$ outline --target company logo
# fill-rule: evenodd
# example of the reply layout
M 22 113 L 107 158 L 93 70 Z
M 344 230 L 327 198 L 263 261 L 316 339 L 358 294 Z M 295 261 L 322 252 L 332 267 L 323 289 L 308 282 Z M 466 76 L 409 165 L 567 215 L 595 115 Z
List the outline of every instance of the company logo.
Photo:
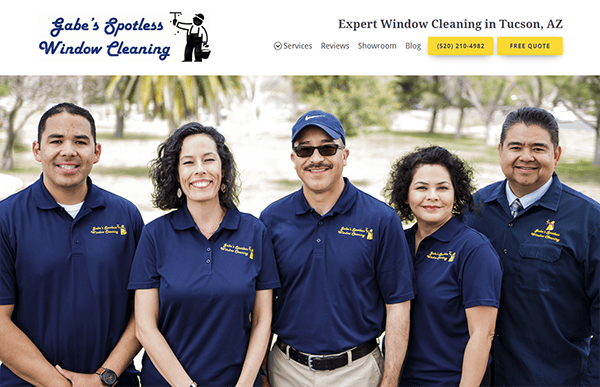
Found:
M 141 16 L 137 15 L 129 15 L 117 17 L 92 13 L 84 14 L 65 14 L 49 19 L 43 17 L 41 28 L 37 28 L 41 38 L 38 48 L 42 54 L 48 57 L 88 58 L 95 60 L 100 56 L 108 59 L 121 58 L 131 59 L 138 58 L 157 58 L 162 61 L 170 57 L 170 45 L 164 45 L 160 37 L 164 28 L 162 21 L 166 16 L 158 17 L 154 15 Z
M 449 263 L 454 261 L 455 259 L 456 252 L 449 251 L 447 252 L 435 252 L 431 251 L 426 257 L 426 258 L 434 260 L 439 260 L 444 261 Z
M 342 226 L 338 232 L 338 234 L 343 235 L 358 237 L 369 240 L 373 240 L 373 229 L 366 228 L 344 227 Z
M 117 224 L 118 225 L 112 226 L 98 226 L 92 227 L 91 234 L 97 235 L 102 234 L 127 235 L 127 231 L 125 226 Z
M 194 15 L 192 19 L 188 22 L 176 19 L 183 14 L 180 12 L 170 12 L 173 16 L 172 24 L 178 29 L 186 31 L 186 45 L 184 51 L 184 62 L 191 62 L 193 57 L 195 62 L 201 62 L 205 59 L 208 59 L 211 52 L 208 43 L 208 34 L 204 26 L 202 25 L 204 21 L 204 15 L 200 13 Z
M 224 243 L 220 250 L 231 253 L 241 255 L 243 255 L 249 258 L 249 259 L 253 259 L 253 253 L 254 249 L 250 246 L 246 247 L 242 247 L 232 244 Z
M 314 116 L 306 116 L 305 119 L 307 121 L 310 119 L 320 117 L 325 117 L 325 115 L 318 115 Z
M 560 234 L 555 232 L 554 233 L 555 227 L 555 221 L 547 220 L 545 229 L 540 229 L 536 228 L 534 232 L 531 233 L 531 236 L 544 239 L 551 240 L 555 242 L 560 242 Z

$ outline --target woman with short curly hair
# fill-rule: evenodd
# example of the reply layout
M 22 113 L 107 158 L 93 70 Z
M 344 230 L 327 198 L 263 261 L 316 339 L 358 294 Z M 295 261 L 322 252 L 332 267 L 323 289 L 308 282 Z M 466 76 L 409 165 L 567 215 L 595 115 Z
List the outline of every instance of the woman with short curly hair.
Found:
M 151 164 L 151 175 L 154 186 L 153 200 L 156 207 L 171 211 L 146 225 L 137 248 L 131 272 L 129 288 L 135 290 L 135 314 L 138 338 L 146 350 L 141 373 L 142 385 L 153 386 L 182 385 L 189 386 L 260 385 L 259 370 L 270 339 L 273 289 L 280 286 L 271 240 L 264 225 L 252 215 L 239 212 L 236 206 L 239 188 L 234 158 L 223 137 L 215 128 L 189 123 L 175 131 L 158 149 L 158 156 Z
M 455 217 L 468 207 L 473 205 L 472 171 L 462 160 L 442 147 L 430 146 L 417 149 L 401 158 L 393 165 L 391 175 L 384 191 L 389 203 L 398 213 L 403 221 L 417 220 L 415 224 L 405 232 L 414 261 L 417 286 L 417 295 L 411 306 L 411 327 L 408 349 L 400 381 L 400 386 L 476 386 L 488 383 L 487 367 L 490 361 L 490 352 L 499 302 L 502 271 L 499 257 L 486 237 L 467 226 Z

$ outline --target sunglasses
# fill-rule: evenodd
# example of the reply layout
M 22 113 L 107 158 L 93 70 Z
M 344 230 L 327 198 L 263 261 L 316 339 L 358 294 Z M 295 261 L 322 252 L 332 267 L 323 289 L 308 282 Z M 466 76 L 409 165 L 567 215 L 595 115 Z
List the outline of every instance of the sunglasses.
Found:
M 319 149 L 318 150 L 321 156 L 332 156 L 336 154 L 338 149 L 342 149 L 342 146 L 338 144 L 327 144 L 315 147 L 311 146 L 299 146 L 294 148 L 294 151 L 298 157 L 304 158 L 311 157 L 313 154 L 315 149 Z

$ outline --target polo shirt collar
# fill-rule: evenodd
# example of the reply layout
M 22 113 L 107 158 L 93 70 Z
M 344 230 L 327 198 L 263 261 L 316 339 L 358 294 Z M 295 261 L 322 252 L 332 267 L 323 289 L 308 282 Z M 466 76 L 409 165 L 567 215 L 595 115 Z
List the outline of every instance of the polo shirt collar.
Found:
M 57 208 L 60 208 L 60 206 L 48 191 L 43 182 L 43 173 L 38 180 L 32 185 L 32 190 L 34 203 L 39 209 L 46 210 Z M 103 207 L 107 204 L 102 190 L 94 185 L 93 184 L 91 179 L 88 175 L 86 182 L 88 187 L 88 191 L 84 200 L 84 204 L 82 208 L 86 207 L 91 209 L 99 207 Z
M 433 238 L 441 242 L 449 243 L 462 229 L 466 227 L 465 223 L 453 216 L 450 220 L 432 234 L 425 238 Z M 404 232 L 405 233 L 411 254 L 414 259 L 415 249 L 415 234 L 418 227 L 418 223 L 416 223 Z
M 466 225 L 466 224 L 457 219 L 454 215 L 450 220 L 446 222 L 443 226 L 430 235 L 430 237 L 434 238 L 442 242 L 450 242 Z
M 530 206 L 541 206 L 554 211 L 557 211 L 562 194 L 562 185 L 555 171 L 553 172 L 552 179 L 552 183 L 545 194 Z M 507 180 L 505 179 L 503 184 L 498 184 L 493 190 L 489 196 L 484 202 L 488 203 L 493 201 L 497 201 L 507 209 L 509 205 L 506 193 L 506 188 Z
M 345 186 L 343 191 L 337 201 L 329 212 L 331 214 L 335 213 L 342 214 L 350 210 L 356 200 L 358 193 L 358 189 L 350 183 L 349 178 L 344 178 Z M 302 215 L 312 210 L 303 193 L 303 188 L 301 188 L 294 193 L 293 204 L 294 213 L 297 215 Z
M 190 213 L 186 202 L 184 206 L 176 210 L 173 214 L 172 222 L 175 230 L 184 230 L 197 227 Z M 221 229 L 237 230 L 241 220 L 241 216 L 239 210 L 235 206 L 228 209 L 219 227 Z

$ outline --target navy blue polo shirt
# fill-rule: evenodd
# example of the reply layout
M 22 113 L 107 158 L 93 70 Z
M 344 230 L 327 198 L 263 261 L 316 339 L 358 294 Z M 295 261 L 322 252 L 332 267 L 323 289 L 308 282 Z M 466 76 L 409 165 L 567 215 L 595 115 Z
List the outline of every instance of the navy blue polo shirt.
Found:
M 396 212 L 384 203 L 357 189 L 346 179 L 345 189 L 335 205 L 328 213 L 322 216 L 309 206 L 303 194 L 302 189 L 269 205 L 260 215 L 271 234 L 281 281 L 274 313 L 273 331 L 286 343 L 301 351 L 313 354 L 328 354 L 337 353 L 361 344 L 379 336 L 385 329 L 385 304 L 394 304 L 410 300 L 414 297 L 413 280 L 414 275 L 412 262 L 400 220 Z
M 143 227 L 143 221 L 137 208 L 128 201 L 93 185 L 88 177 L 88 192 L 80 212 L 74 219 L 53 199 L 40 178 L 37 182 L 0 203 L 0 305 L 15 305 L 12 320 L 32 341 L 52 365 L 59 364 L 65 369 L 82 373 L 94 373 L 106 359 L 123 333 L 131 312 L 127 285 L 135 248 Z M 3 363 L 0 369 L 0 386 L 12 386 L 29 385 L 13 374 Z
M 481 207 L 481 215 L 466 214 L 467 223 L 487 236 L 500 256 L 504 269 L 502 294 L 493 349 L 496 385 L 599 386 L 599 333 L 600 223 L 600 204 L 563 184 L 554 173 L 552 184 L 544 196 L 512 219 L 505 189 L 506 181 L 498 182 L 484 188 L 477 193 L 476 198 Z
M 273 289 L 280 286 L 271 242 L 266 227 L 252 215 L 241 213 L 235 207 L 228 210 L 218 230 L 208 240 L 199 230 L 185 205 L 149 223 L 144 229 L 134 261 L 129 285 L 129 289 L 143 289 L 158 288 L 160 304 L 158 327 L 183 367 L 194 381 L 203 386 L 233 386 L 239 378 L 249 342 L 251 322 L 249 317 L 252 311 L 257 290 Z M 143 357 L 142 384 L 149 386 L 168 386 L 167 381 L 162 377 L 147 354 Z
M 469 332 L 465 309 L 478 306 L 486 306 L 499 307 L 502 276 L 502 267 L 498 256 L 487 238 L 453 217 L 434 233 L 422 240 L 414 257 L 415 271 L 418 293 L 411 305 L 411 325 L 408 349 L 400 382 L 401 386 L 458 386 L 461 378 L 464 352 L 469 338 Z M 405 232 L 411 253 L 415 251 L 415 233 L 418 226 L 416 224 Z

